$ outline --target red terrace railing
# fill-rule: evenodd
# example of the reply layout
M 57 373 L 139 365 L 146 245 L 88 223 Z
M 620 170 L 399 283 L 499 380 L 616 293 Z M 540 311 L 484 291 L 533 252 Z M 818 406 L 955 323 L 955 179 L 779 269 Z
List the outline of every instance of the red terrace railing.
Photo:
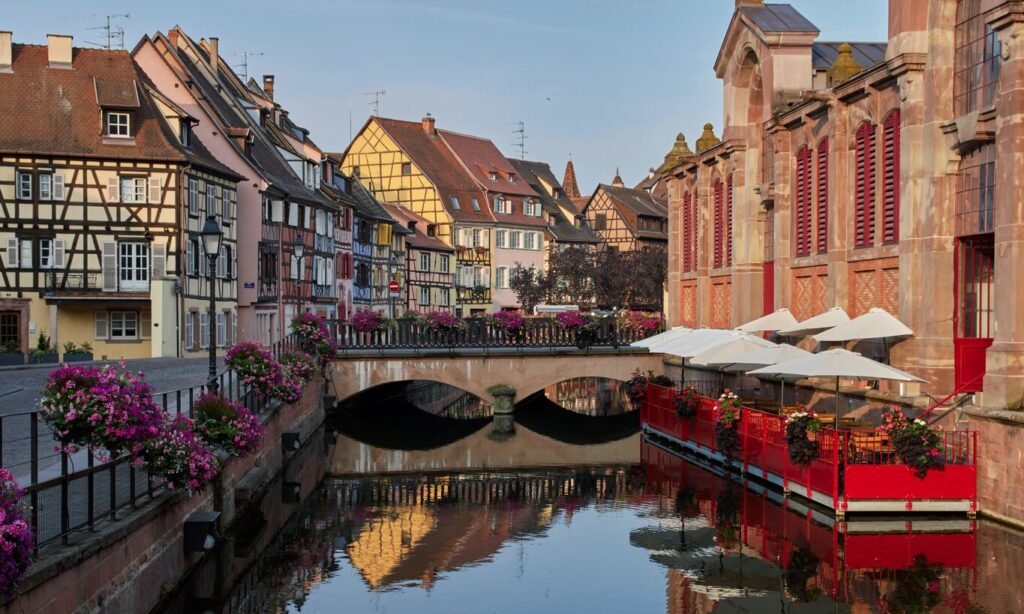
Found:
M 972 431 L 952 431 L 942 433 L 944 470 L 932 470 L 923 478 L 918 478 L 911 467 L 902 464 L 888 442 L 880 435 L 823 428 L 817 435 L 818 456 L 805 466 L 791 462 L 785 440 L 785 417 L 743 407 L 740 420 L 741 450 L 734 462 L 747 473 L 778 484 L 786 489 L 838 510 L 871 509 L 874 503 L 885 502 L 887 509 L 902 501 L 906 510 L 913 510 L 915 501 L 967 501 L 969 510 L 976 510 L 976 480 L 977 434 Z M 714 426 L 719 408 L 716 400 L 701 397 L 695 418 L 685 419 L 676 416 L 673 400 L 677 391 L 650 383 L 645 403 L 641 410 L 641 420 L 648 428 L 716 455 Z

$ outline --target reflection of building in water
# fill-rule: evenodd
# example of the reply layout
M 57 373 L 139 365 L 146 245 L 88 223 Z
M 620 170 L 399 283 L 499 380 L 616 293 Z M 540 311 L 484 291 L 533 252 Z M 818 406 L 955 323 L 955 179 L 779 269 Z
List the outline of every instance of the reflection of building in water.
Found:
M 426 412 L 436 415 L 456 419 L 471 419 L 490 416 L 494 413 L 491 404 L 484 400 L 459 388 L 445 384 L 426 381 L 418 381 L 407 384 L 405 392 L 405 399 L 411 404 Z
M 604 416 L 625 413 L 632 409 L 627 397 L 627 383 L 600 377 L 582 377 L 566 380 L 545 389 L 545 394 L 548 399 L 565 409 L 590 416 Z

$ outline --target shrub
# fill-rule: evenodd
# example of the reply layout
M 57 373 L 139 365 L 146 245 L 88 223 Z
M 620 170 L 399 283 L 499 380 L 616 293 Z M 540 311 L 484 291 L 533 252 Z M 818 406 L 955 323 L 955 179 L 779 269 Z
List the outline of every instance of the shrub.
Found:
M 101 370 L 90 366 L 62 366 L 51 373 L 40 403 L 43 420 L 52 427 L 54 435 L 63 445 L 63 449 L 70 453 L 82 446 L 106 451 L 114 457 L 126 452 L 137 454 L 142 444 L 158 435 L 162 421 L 162 411 L 152 399 L 150 388 L 142 379 L 124 368 L 124 363 L 118 366 L 110 365 Z
M 785 427 L 785 438 L 788 448 L 788 456 L 793 463 L 801 465 L 807 465 L 818 456 L 818 442 L 810 439 L 808 433 L 819 433 L 823 426 L 814 411 L 795 411 L 787 417 Z
M 22 493 L 11 473 L 5 469 L 0 469 L 0 554 L 0 597 L 8 598 L 13 596 L 32 560 L 34 541 L 29 525 L 24 518 L 23 512 L 19 505 Z
M 149 473 L 153 475 L 170 490 L 187 490 L 191 492 L 197 491 L 216 476 L 218 469 L 216 458 L 211 451 L 196 434 L 194 421 L 182 415 L 166 420 L 159 436 L 147 441 L 144 447 L 142 462 Z
M 259 418 L 241 404 L 212 393 L 206 393 L 196 401 L 192 408 L 196 432 L 206 444 L 235 456 L 246 456 L 257 449 L 263 438 L 265 430 Z
M 226 355 L 226 367 L 233 369 L 245 384 L 253 388 L 261 398 L 267 398 L 275 396 L 275 390 L 282 380 L 282 369 L 269 350 L 256 343 L 248 342 L 238 344 L 229 349 Z

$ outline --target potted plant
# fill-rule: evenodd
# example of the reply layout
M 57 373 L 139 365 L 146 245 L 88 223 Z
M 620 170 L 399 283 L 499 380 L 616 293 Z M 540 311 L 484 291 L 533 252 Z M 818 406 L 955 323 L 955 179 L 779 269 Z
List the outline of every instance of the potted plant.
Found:
M 58 360 L 57 352 L 51 346 L 50 338 L 44 333 L 40 333 L 38 337 L 36 347 L 30 352 L 30 362 L 33 364 L 57 364 Z
M 296 316 L 291 323 L 291 327 L 298 340 L 300 347 L 315 358 L 322 368 L 336 358 L 338 345 L 335 337 L 326 323 L 323 317 L 316 314 L 307 312 Z
M 700 397 L 695 388 L 691 387 L 685 387 L 674 396 L 673 403 L 678 417 L 686 419 L 693 418 L 697 413 L 699 407 Z
M 786 418 L 785 429 L 785 440 L 787 444 L 788 456 L 793 463 L 806 466 L 818 456 L 818 443 L 815 436 L 822 429 L 822 424 L 815 413 L 811 410 L 793 412 Z
M 719 405 L 714 424 L 716 445 L 717 451 L 723 455 L 728 465 L 735 458 L 740 448 L 740 437 L 739 430 L 741 415 L 740 399 L 731 390 L 726 389 L 717 401 Z
M 925 421 L 918 419 L 910 420 L 898 409 L 894 407 L 883 418 L 883 423 L 875 431 L 889 438 L 897 455 L 902 463 L 913 468 L 916 477 L 923 479 L 931 469 L 943 469 L 945 465 L 941 440 L 941 427 L 930 428 Z
M 14 596 L 21 581 L 32 560 L 34 541 L 30 527 L 24 516 L 23 510 L 19 503 L 22 497 L 22 492 L 12 475 L 7 469 L 0 468 L 0 550 L 3 554 L 0 564 L 0 601 Z
M 62 359 L 64 363 L 85 362 L 93 360 L 93 348 L 89 342 L 84 342 L 80 345 L 76 345 L 73 341 L 64 342 L 63 349 L 63 355 Z
M 25 355 L 20 350 L 16 342 L 12 340 L 3 345 L 0 345 L 0 366 L 6 366 L 23 365 L 25 362 Z

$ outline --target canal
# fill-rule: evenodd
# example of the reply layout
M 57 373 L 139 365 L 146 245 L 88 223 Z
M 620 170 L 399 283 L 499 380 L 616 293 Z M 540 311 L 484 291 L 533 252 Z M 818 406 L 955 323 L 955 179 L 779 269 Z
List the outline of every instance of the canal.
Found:
M 515 436 L 492 437 L 487 406 L 452 391 L 427 387 L 375 391 L 345 406 L 298 456 L 253 512 L 236 524 L 207 561 L 158 611 L 166 613 L 307 612 L 447 613 L 452 612 L 912 612 L 999 613 L 1024 611 L 1024 598 L 1015 570 L 1024 565 L 1024 535 L 986 521 L 971 521 L 961 516 L 855 517 L 839 524 L 824 510 L 645 439 L 635 414 L 618 394 L 594 381 L 575 384 L 584 394 L 552 389 L 517 406 Z

